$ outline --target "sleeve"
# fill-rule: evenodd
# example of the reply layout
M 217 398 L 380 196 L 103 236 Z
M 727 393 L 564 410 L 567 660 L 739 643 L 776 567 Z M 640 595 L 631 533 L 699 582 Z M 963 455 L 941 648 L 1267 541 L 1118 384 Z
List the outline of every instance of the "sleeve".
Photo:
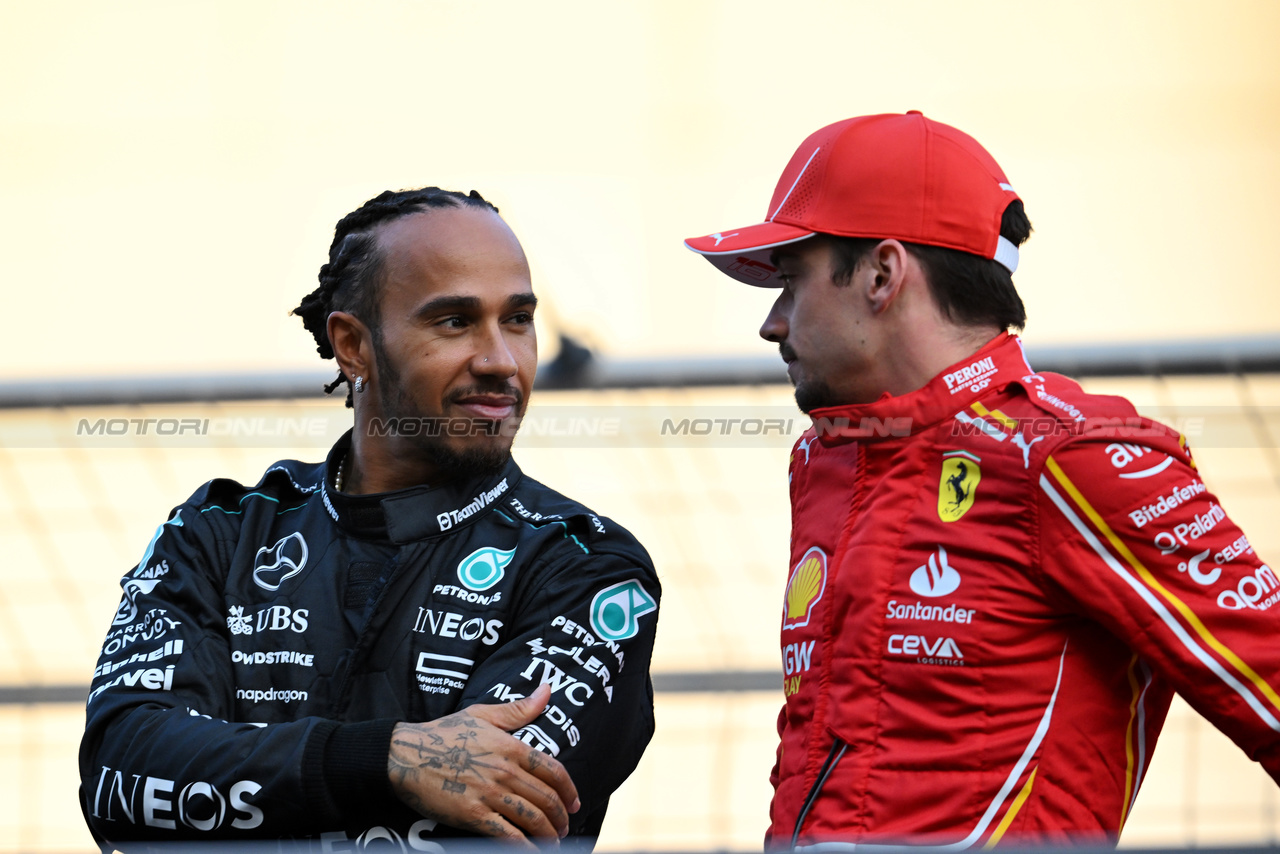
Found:
M 104 641 L 87 700 L 87 726 L 80 746 L 81 804 L 86 820 L 97 841 L 260 838 L 299 835 L 314 827 L 315 816 L 331 799 L 320 781 L 326 743 L 336 738 L 348 746 L 359 742 L 360 733 L 346 731 L 353 726 L 369 730 L 382 723 L 343 726 L 317 718 L 267 725 L 231 721 L 234 693 L 227 618 L 219 579 L 226 562 L 222 544 L 202 517 L 194 500 L 176 509 L 158 529 L 137 566 L 121 580 L 122 597 Z M 382 745 L 384 768 L 389 729 Z
M 460 705 L 509 701 L 522 698 L 544 683 L 551 685 L 551 700 L 541 717 L 514 733 L 515 737 L 557 758 L 566 768 L 578 790 L 582 807 L 570 820 L 571 835 L 598 836 L 610 794 L 633 772 L 654 731 L 653 692 L 649 671 L 661 591 L 655 571 L 645 555 L 602 553 L 594 546 L 591 552 L 582 551 L 536 572 L 522 588 L 524 597 L 503 643 L 473 674 Z
M 1203 482 L 1188 451 L 1171 440 L 1143 443 L 1080 438 L 1049 455 L 1040 478 L 1041 559 L 1045 573 L 1088 614 L 1125 642 L 1194 707 L 1280 782 L 1280 646 L 1272 642 L 1280 631 L 1280 582 Z

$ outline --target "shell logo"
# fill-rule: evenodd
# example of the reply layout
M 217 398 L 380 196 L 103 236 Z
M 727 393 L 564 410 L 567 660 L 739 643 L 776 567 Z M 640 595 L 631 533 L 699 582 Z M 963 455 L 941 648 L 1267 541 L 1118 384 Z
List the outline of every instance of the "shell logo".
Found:
M 783 629 L 793 629 L 808 625 L 814 608 L 823 595 L 827 573 L 827 556 L 819 547 L 813 547 L 806 551 L 793 570 L 787 586 L 785 595 Z

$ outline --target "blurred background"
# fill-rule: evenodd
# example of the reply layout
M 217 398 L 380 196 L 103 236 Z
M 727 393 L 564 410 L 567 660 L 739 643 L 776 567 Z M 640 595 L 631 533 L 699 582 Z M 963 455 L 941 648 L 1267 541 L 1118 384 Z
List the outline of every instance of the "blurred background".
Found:
M 1071 2 L 674 2 L 72 2 L 0 3 L 0 279 L 7 346 L 0 405 L 0 851 L 88 852 L 94 848 L 77 809 L 75 760 L 89 675 L 119 595 L 118 582 L 170 509 L 213 475 L 253 482 L 275 458 L 320 459 L 350 416 L 317 390 L 331 374 L 290 309 L 313 287 L 337 219 L 383 189 L 428 185 L 484 192 L 520 236 L 534 269 L 545 367 L 565 334 L 595 353 L 596 388 L 540 391 L 529 414 L 545 427 L 516 442 L 525 471 L 629 526 L 652 551 L 666 592 L 654 663 L 659 731 L 639 769 L 614 798 L 600 849 L 758 849 L 766 818 L 781 682 L 775 630 L 787 565 L 786 455 L 803 426 L 772 348 L 755 335 L 773 294 L 736 285 L 682 246 L 682 238 L 759 221 L 787 158 L 811 130 L 851 115 L 916 109 L 976 136 L 1004 167 L 1036 227 L 1016 277 L 1030 317 L 1024 340 L 1053 367 L 1076 365 L 1090 390 L 1123 395 L 1189 434 L 1207 483 L 1265 558 L 1280 555 L 1280 372 L 1280 297 L 1272 252 L 1280 220 L 1280 4 L 1269 0 Z M 1232 744 L 1177 703 L 1121 844 L 1178 846 L 1275 843 L 1280 834 L 1277 787 Z M 675 440 L 655 427 L 665 416 L 714 417 L 728 413 L 795 419 L 786 435 Z M 227 428 L 202 441 L 76 435 L 82 419 L 204 418 Z

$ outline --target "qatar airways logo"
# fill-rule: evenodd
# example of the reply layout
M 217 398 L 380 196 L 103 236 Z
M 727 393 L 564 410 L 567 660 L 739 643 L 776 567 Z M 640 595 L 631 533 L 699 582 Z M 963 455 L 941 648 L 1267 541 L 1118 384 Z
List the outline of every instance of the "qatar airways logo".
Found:
M 954 394 L 967 387 L 972 391 L 977 392 L 988 386 L 998 370 L 992 357 L 987 357 L 976 361 L 956 371 L 943 376 L 944 381 L 950 393 Z

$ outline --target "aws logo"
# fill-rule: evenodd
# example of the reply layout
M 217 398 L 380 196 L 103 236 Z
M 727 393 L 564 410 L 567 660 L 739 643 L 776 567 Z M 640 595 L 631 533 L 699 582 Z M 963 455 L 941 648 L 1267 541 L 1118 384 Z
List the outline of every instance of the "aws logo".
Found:
M 943 462 L 939 485 L 938 502 L 937 508 L 939 517 L 943 522 L 955 522 L 964 516 L 973 505 L 981 477 L 980 458 L 968 451 L 956 450 L 943 453 Z
M 814 608 L 824 593 L 827 574 L 828 557 L 819 547 L 811 547 L 802 557 L 793 570 L 785 592 L 783 629 L 793 629 L 808 625 Z

